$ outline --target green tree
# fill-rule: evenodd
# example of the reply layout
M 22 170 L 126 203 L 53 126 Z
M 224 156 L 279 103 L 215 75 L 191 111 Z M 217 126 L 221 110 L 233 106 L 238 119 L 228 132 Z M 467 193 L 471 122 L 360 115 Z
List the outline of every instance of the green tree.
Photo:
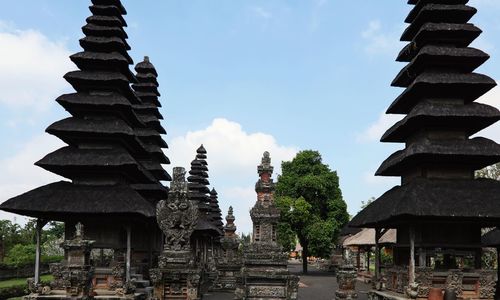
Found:
M 280 222 L 278 227 L 279 241 L 286 248 L 290 248 L 291 241 L 297 238 L 302 246 L 303 273 L 307 273 L 307 257 L 312 255 L 319 257 L 328 257 L 340 230 L 349 220 L 349 216 L 347 212 L 347 206 L 343 199 L 339 184 L 339 179 L 336 172 L 331 170 L 328 165 L 322 163 L 322 157 L 318 151 L 307 150 L 298 153 L 292 161 L 282 162 L 282 175 L 278 176 L 276 188 L 276 203 L 281 212 Z

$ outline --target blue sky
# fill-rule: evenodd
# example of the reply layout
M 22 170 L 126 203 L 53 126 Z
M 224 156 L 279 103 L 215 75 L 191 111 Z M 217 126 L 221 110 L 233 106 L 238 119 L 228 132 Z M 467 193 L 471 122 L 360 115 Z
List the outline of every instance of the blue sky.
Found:
M 158 70 L 167 135 L 164 139 L 172 146 L 166 152 L 173 164 L 187 167 L 198 145 L 204 142 L 208 151 L 211 182 L 219 192 L 224 213 L 229 205 L 235 206 L 237 223 L 242 231 L 249 232 L 251 228 L 248 211 L 255 201 L 253 186 L 257 178 L 256 166 L 263 151 L 269 150 L 277 168 L 283 159 L 291 159 L 297 150 L 312 149 L 320 151 L 326 163 L 339 172 L 342 192 L 352 214 L 356 214 L 362 201 L 378 196 L 398 182 L 398 178 L 388 179 L 372 177 L 374 171 L 386 157 L 402 145 L 380 144 L 377 139 L 396 119 L 381 115 L 402 90 L 390 87 L 390 83 L 403 65 L 393 61 L 404 44 L 397 42 L 405 26 L 403 21 L 411 7 L 405 1 L 339 0 L 216 0 L 155 0 L 143 1 L 123 0 L 129 13 L 126 17 L 132 58 L 137 62 L 148 54 Z M 74 69 L 67 56 L 80 50 L 78 39 L 82 37 L 81 29 L 90 13 L 87 8 L 91 1 L 43 0 L 7 1 L 0 12 L 0 89 L 0 170 L 0 201 L 58 178 L 31 165 L 45 154 L 61 145 L 56 139 L 43 132 L 49 124 L 68 115 L 54 100 L 60 94 L 73 91 L 62 77 L 66 71 Z M 500 78 L 500 19 L 500 0 L 474 0 L 470 2 L 480 10 L 472 21 L 485 32 L 475 44 L 493 57 L 479 70 L 495 79 Z M 483 101 L 499 106 L 500 92 L 493 90 Z M 497 140 L 500 129 L 495 127 L 484 134 Z

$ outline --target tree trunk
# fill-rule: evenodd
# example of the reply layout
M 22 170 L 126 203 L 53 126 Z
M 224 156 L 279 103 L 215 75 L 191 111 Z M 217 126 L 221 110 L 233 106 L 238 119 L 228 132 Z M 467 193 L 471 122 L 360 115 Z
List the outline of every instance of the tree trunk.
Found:
M 302 253 L 302 258 L 303 270 L 303 274 L 307 274 L 308 272 L 308 249 L 307 245 L 302 245 L 303 248 Z

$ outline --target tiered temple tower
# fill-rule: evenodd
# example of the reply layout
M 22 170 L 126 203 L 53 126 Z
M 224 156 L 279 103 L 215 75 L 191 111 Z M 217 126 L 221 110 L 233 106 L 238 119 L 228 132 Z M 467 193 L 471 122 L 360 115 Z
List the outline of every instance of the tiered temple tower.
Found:
M 277 244 L 277 226 L 280 216 L 280 211 L 276 206 L 274 200 L 274 195 L 275 185 L 272 178 L 273 167 L 271 163 L 270 153 L 265 151 L 261 163 L 257 169 L 260 177 L 256 184 L 257 199 L 256 203 L 250 212 L 253 223 L 253 241 L 249 248 L 245 249 L 244 258 L 244 267 L 241 276 L 240 285 L 235 292 L 236 299 L 297 299 L 298 295 L 298 277 L 289 274 L 287 267 L 288 254 L 284 253 L 282 248 Z
M 496 85 L 494 80 L 484 75 L 473 72 L 490 57 L 485 53 L 469 46 L 480 34 L 481 30 L 469 22 L 477 10 L 465 4 L 469 0 L 409 0 L 408 4 L 415 5 L 405 21 L 409 24 L 401 39 L 410 43 L 400 53 L 397 60 L 407 64 L 393 82 L 393 86 L 406 88 L 403 92 L 390 106 L 387 112 L 393 114 L 405 114 L 404 119 L 397 123 L 384 134 L 381 141 L 405 143 L 405 149 L 396 152 L 383 162 L 375 175 L 388 176 L 401 176 L 401 185 L 388 191 L 356 216 L 351 222 L 351 226 L 375 228 L 379 238 L 385 228 L 397 228 L 397 244 L 394 251 L 395 266 L 406 268 L 389 270 L 387 289 L 400 293 L 406 292 L 413 297 L 426 297 L 430 288 L 446 281 L 447 286 L 456 290 L 459 297 L 480 298 L 492 298 L 491 276 L 481 270 L 481 228 L 496 224 L 500 219 L 500 183 L 494 180 L 474 179 L 474 171 L 500 161 L 500 146 L 489 139 L 471 136 L 499 120 L 500 114 L 496 108 L 474 102 Z M 468 273 L 455 272 L 459 262 L 470 256 L 474 257 L 475 263 L 466 267 L 474 270 Z M 380 255 L 377 250 L 377 276 L 379 280 Z M 430 265 L 431 257 L 436 261 L 435 269 Z M 445 273 L 436 273 L 437 268 L 451 273 Z
M 124 29 L 126 23 L 123 17 L 127 12 L 119 0 L 92 0 L 91 15 L 82 29 L 85 36 L 80 41 L 83 51 L 75 54 L 70 57 L 79 69 L 63 76 L 75 88 L 75 93 L 60 96 L 57 100 L 72 116 L 48 126 L 47 132 L 58 137 L 68 145 L 49 154 L 35 164 L 68 180 L 43 186 L 6 201 L 0 206 L 3 210 L 40 219 L 38 235 L 44 223 L 47 219 L 66 222 L 66 237 L 74 236 L 75 223 L 81 222 L 85 225 L 87 238 L 94 240 L 93 248 L 113 250 L 114 257 L 110 265 L 98 265 L 94 277 L 94 292 L 98 295 L 103 291 L 107 295 L 115 290 L 128 293 L 132 269 L 142 273 L 143 259 L 150 259 L 156 237 L 148 234 L 155 215 L 155 207 L 138 190 L 146 186 L 158 198 L 158 194 L 165 195 L 165 189 L 159 182 L 158 172 L 151 172 L 143 163 L 152 152 L 137 136 L 137 132 L 148 129 L 148 124 L 142 121 L 134 107 L 144 104 L 130 87 L 130 83 L 139 83 L 128 67 L 133 63 L 128 53 L 127 35 Z M 157 141 L 161 145 L 161 137 L 156 137 Z M 104 261 L 96 258 L 95 262 Z
M 210 205 L 211 211 L 210 209 L 211 220 L 215 227 L 216 226 L 220 231 L 220 232 L 224 232 L 224 225 L 222 221 L 222 212 L 219 205 L 218 198 L 218 194 L 214 187 L 210 192 Z
M 213 278 L 216 274 L 214 252 L 215 241 L 219 239 L 222 233 L 213 222 L 212 218 L 210 202 L 210 193 L 208 175 L 207 150 L 201 145 L 197 150 L 197 154 L 195 158 L 191 163 L 191 168 L 188 179 L 189 185 L 189 196 L 191 200 L 198 203 L 199 215 L 198 221 L 194 232 L 191 238 L 193 249 L 198 265 L 203 269 L 202 288 L 202 292 L 207 291 L 212 285 Z
M 169 164 L 170 162 L 163 152 L 162 148 L 168 148 L 166 142 L 162 139 L 161 134 L 167 134 L 160 122 L 163 118 L 159 111 L 160 103 L 158 99 L 160 95 L 158 88 L 159 85 L 157 79 L 158 74 L 154 66 L 146 55 L 143 61 L 137 64 L 135 68 L 137 81 L 132 86 L 137 96 L 141 99 L 142 103 L 133 106 L 134 111 L 138 117 L 146 126 L 145 128 L 136 128 L 135 132 L 143 146 L 147 149 L 148 155 L 137 158 L 147 171 L 148 170 L 158 181 L 170 181 L 172 177 L 163 169 L 162 164 Z M 157 185 L 136 185 L 135 187 L 139 192 L 153 203 L 168 197 L 168 188 L 163 188 L 162 184 L 159 191 Z

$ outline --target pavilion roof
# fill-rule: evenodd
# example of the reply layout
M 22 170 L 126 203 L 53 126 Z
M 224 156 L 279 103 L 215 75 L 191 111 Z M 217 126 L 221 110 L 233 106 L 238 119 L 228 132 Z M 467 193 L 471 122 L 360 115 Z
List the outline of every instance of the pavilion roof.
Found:
M 369 228 L 364 228 L 354 235 L 347 238 L 343 241 L 343 247 L 356 246 L 375 246 L 375 229 Z M 397 231 L 394 229 L 388 229 L 385 233 L 379 240 L 379 245 L 384 245 L 395 244 L 396 242 Z
M 76 217 L 80 217 L 90 215 L 99 215 L 111 217 L 116 215 L 125 216 L 132 216 L 155 217 L 155 208 L 132 188 L 128 185 L 104 185 L 100 186 L 90 185 L 79 185 L 63 181 L 61 181 L 40 187 L 6 201 L 0 205 L 0 209 L 5 211 L 33 217 L 50 218 L 48 219 L 64 221 Z

